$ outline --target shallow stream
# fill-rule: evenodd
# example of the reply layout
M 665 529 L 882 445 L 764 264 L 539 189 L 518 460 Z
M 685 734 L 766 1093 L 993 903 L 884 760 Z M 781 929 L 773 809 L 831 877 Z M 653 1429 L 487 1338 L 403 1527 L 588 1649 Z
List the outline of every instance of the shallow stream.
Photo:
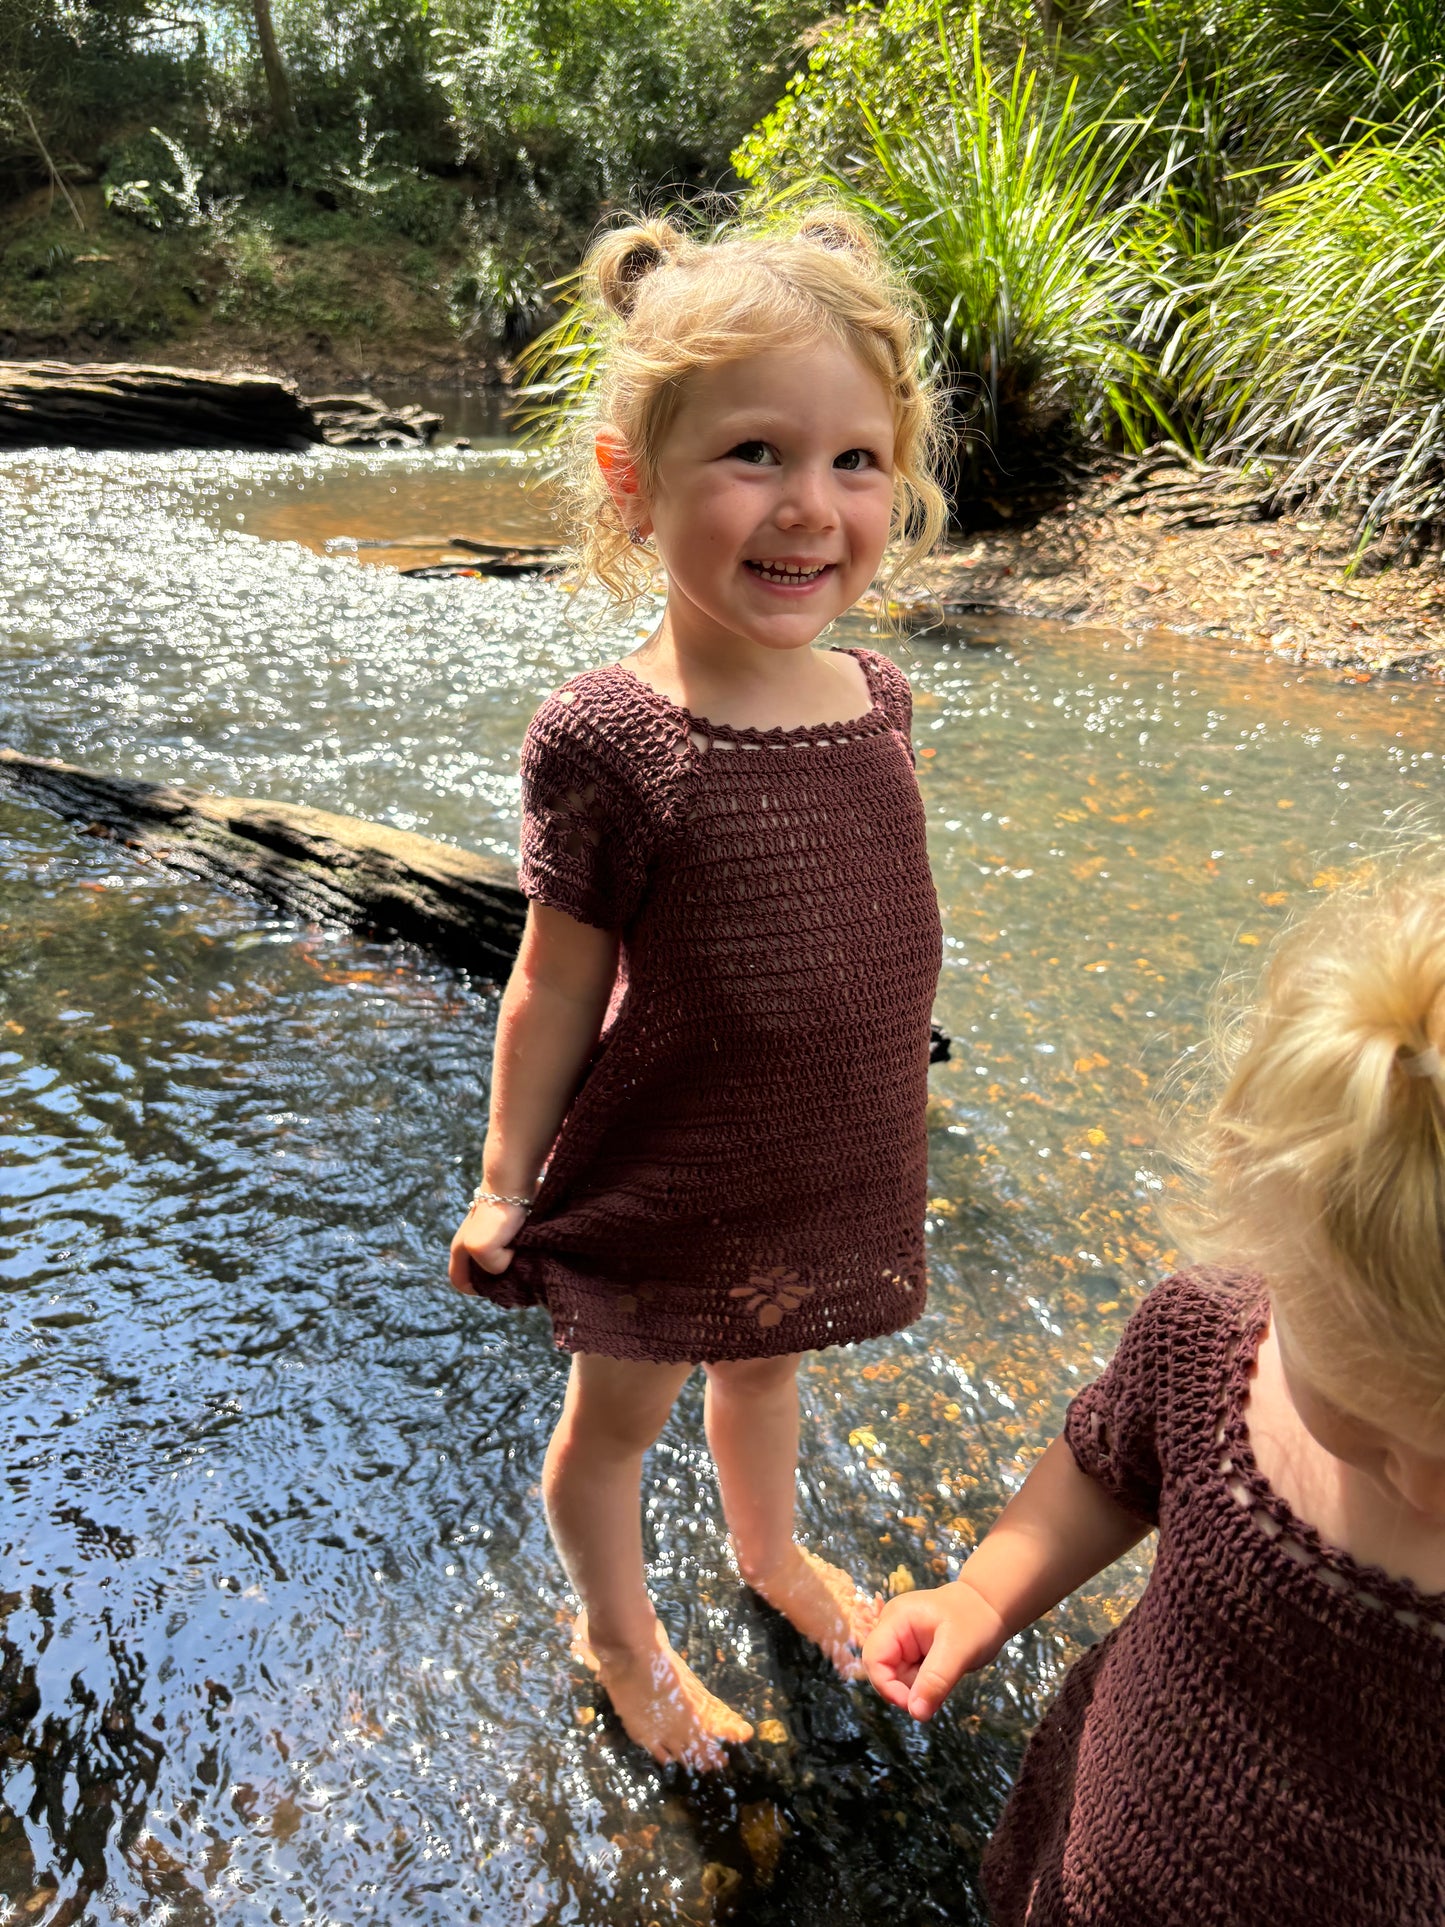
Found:
M 706 1678 L 761 1726 L 729 1774 L 702 1786 L 639 1757 L 566 1657 L 567 1598 L 543 1529 L 536 1480 L 565 1375 L 539 1313 L 511 1317 L 446 1290 L 444 1253 L 479 1156 L 496 993 L 407 950 L 279 921 L 13 802 L 0 803 L 0 1268 L 9 1494 L 0 1547 L 0 1901 L 40 1927 L 83 1921 L 524 1927 L 728 1921 L 808 1927 L 979 1921 L 975 1866 L 1026 1734 L 1073 1653 L 1125 1610 L 1144 1567 L 1116 1568 L 966 1685 L 930 1730 L 915 1729 L 862 1687 L 843 1687 L 734 1577 L 690 1386 L 654 1458 L 648 1503 L 653 1585 L 668 1627 Z M 1154 1101 L 1223 971 L 1249 966 L 1281 915 L 1438 796 L 1443 693 L 1423 686 L 1355 685 L 1190 643 L 1015 627 L 1001 637 L 944 629 L 888 645 L 915 681 L 920 768 L 947 937 L 938 1015 L 956 1041 L 934 1076 L 930 1308 L 911 1331 L 809 1364 L 802 1512 L 808 1533 L 877 1588 L 953 1573 L 1169 1256 L 1157 1225 Z M 0 457 L 0 741 L 99 768 L 321 804 L 514 856 L 517 746 L 535 702 L 563 676 L 625 648 L 635 624 L 602 624 L 548 581 L 410 581 L 326 544 L 402 533 L 524 540 L 547 529 L 515 453 Z

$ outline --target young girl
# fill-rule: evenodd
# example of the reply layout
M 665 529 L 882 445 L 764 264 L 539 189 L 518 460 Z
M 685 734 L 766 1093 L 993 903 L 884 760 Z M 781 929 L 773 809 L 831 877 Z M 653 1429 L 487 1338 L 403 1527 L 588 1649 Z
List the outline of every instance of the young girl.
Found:
M 996 1927 L 1205 1927 L 1438 1927 L 1445 1918 L 1445 1064 L 1445 867 L 1327 903 L 1280 944 L 1255 1006 L 1231 1035 L 1226 1079 L 1201 1142 L 1195 1238 L 1225 1269 L 1176 1276 L 1145 1298 L 1104 1376 L 1072 1403 L 1064 1428 L 954 1584 L 892 1601 L 865 1646 L 865 1664 L 885 1698 L 927 1720 L 965 1672 L 985 1665 L 1014 1634 L 1157 1526 L 1160 1538 L 1151 1582 L 1134 1612 L 1075 1665 L 1031 1745 L 983 1870 Z
M 588 257 L 591 288 L 613 322 L 576 484 L 582 569 L 625 601 L 648 589 L 660 558 L 668 585 L 660 626 L 626 659 L 572 678 L 536 712 L 523 748 L 522 884 L 531 904 L 522 948 L 500 1009 L 483 1180 L 452 1246 L 451 1281 L 505 1306 L 544 1303 L 573 1367 L 542 1477 L 549 1525 L 581 1606 L 574 1651 L 599 1674 L 629 1734 L 658 1759 L 709 1768 L 753 1729 L 703 1687 L 666 1640 L 644 1585 L 640 1466 L 695 1364 L 706 1366 L 706 1429 L 741 1575 L 851 1677 L 877 1608 L 792 1536 L 800 1353 L 896 1331 L 924 1307 L 925 1081 L 941 936 L 910 749 L 908 682 L 882 654 L 812 646 L 871 584 L 891 536 L 912 533 L 911 558 L 936 537 L 944 507 L 931 473 L 936 403 L 919 379 L 921 323 L 859 225 L 829 209 L 780 234 L 739 230 L 703 246 L 662 221 L 606 235 Z

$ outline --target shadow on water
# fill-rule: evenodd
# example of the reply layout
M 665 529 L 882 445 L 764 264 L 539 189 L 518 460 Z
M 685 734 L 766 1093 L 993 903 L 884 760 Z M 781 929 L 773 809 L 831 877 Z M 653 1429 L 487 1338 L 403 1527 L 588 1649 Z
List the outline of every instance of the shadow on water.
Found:
M 409 953 L 263 918 L 17 806 L 0 806 L 0 1244 L 11 1500 L 0 1552 L 0 1890 L 20 1919 L 57 1922 L 760 1923 L 980 1922 L 975 1866 L 1025 1736 L 1071 1656 L 1128 1608 L 1144 1567 L 1117 1567 L 1011 1648 L 924 1731 L 829 1674 L 735 1579 L 690 1386 L 654 1457 L 647 1512 L 652 1578 L 673 1637 L 760 1729 L 726 1776 L 701 1786 L 639 1758 L 566 1652 L 567 1600 L 542 1525 L 536 1483 L 564 1372 L 541 1321 L 459 1301 L 441 1285 L 442 1259 L 480 1144 L 495 993 Z M 907 1334 L 809 1361 L 803 1509 L 807 1531 L 878 1588 L 953 1574 L 1162 1263 L 1150 1103 L 1222 968 L 1249 960 L 1290 905 L 1379 842 L 1384 816 L 1432 794 L 1441 697 L 1427 688 L 1355 688 L 1189 647 L 1074 635 L 980 651 L 940 634 L 894 647 L 909 668 L 948 950 L 938 1011 L 957 1041 L 933 1080 L 930 1310 Z M 328 476 L 360 498 L 396 486 L 423 515 L 433 472 L 389 457 L 65 458 L 0 463 L 0 694 L 8 740 L 86 763 L 341 806 L 511 854 L 517 744 L 533 703 L 562 676 L 625 645 L 627 630 L 599 637 L 552 584 L 416 583 L 236 531 L 238 506 L 284 532 Z

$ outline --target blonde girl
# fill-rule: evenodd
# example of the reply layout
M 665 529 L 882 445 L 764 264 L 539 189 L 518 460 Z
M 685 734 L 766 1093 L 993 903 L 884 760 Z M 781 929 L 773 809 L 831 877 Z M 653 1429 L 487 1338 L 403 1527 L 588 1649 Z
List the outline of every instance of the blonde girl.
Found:
M 1155 1527 L 1160 1536 L 1151 1580 L 1138 1607 L 1074 1667 L 1032 1744 L 983 1869 L 995 1927 L 1116 1927 L 1188 1922 L 1215 1927 L 1438 1927 L 1445 1918 L 1445 864 L 1328 902 L 1285 937 L 1227 1048 L 1223 1085 L 1200 1144 L 1193 1244 L 1220 1268 L 1173 1277 L 1145 1298 L 1104 1376 L 1072 1403 L 1064 1429 L 953 1585 L 890 1603 L 864 1651 L 870 1676 L 888 1700 L 927 1720 L 964 1673 L 988 1663 L 1007 1640 Z
M 570 680 L 536 712 L 523 749 L 522 885 L 531 902 L 525 938 L 500 1010 L 483 1178 L 452 1247 L 452 1283 L 503 1305 L 544 1304 L 573 1366 L 542 1479 L 551 1534 L 581 1604 L 574 1650 L 598 1672 L 628 1733 L 658 1759 L 711 1768 L 751 1726 L 705 1689 L 670 1644 L 645 1588 L 640 1513 L 641 1463 L 695 1365 L 706 1368 L 706 1429 L 741 1576 L 851 1677 L 877 1610 L 850 1578 L 794 1540 L 799 1358 L 806 1350 L 884 1335 L 915 1320 L 924 1304 L 925 1088 L 940 932 L 910 747 L 909 684 L 884 654 L 813 646 L 874 581 L 890 539 L 920 553 L 939 532 L 943 503 L 931 473 L 936 403 L 919 378 L 922 322 L 862 226 L 826 209 L 781 232 L 738 229 L 703 244 L 662 220 L 605 235 L 586 262 L 593 302 L 607 318 L 603 371 L 573 480 L 581 571 L 628 603 L 665 571 L 667 601 L 656 629 L 634 653 Z

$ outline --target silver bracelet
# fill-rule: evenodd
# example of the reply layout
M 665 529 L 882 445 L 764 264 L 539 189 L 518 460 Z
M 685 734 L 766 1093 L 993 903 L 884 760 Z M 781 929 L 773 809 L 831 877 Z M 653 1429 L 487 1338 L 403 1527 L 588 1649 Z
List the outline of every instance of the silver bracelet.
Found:
M 472 1207 L 484 1203 L 505 1205 L 530 1211 L 533 1201 L 528 1198 L 501 1195 L 488 1190 L 484 1184 L 479 1183 L 474 1190 L 470 1202 Z

